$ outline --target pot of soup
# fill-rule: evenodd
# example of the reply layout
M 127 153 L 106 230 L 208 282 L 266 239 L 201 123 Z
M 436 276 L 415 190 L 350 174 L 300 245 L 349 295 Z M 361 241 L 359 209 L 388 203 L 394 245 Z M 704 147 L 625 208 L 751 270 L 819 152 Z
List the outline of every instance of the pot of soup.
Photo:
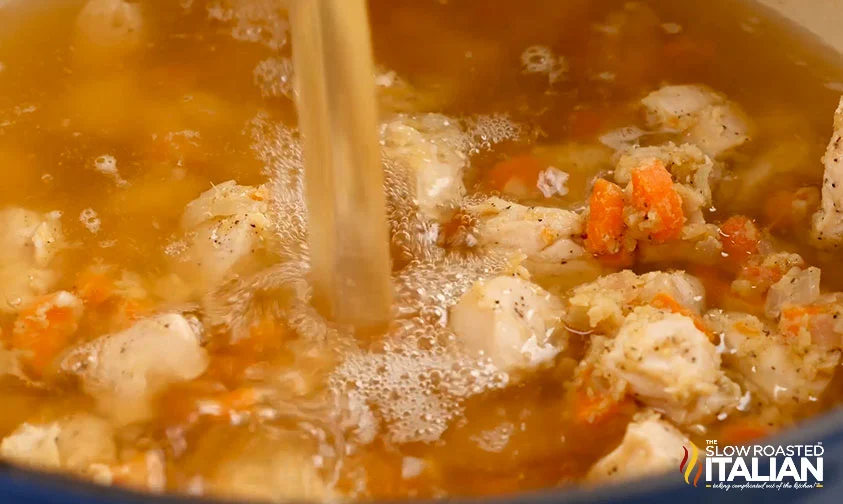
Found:
M 435 500 L 505 502 L 742 502 L 757 498 L 828 503 L 843 490 L 843 272 L 843 68 L 840 6 L 834 1 L 502 0 L 319 0 L 0 0 L 0 500 L 5 503 L 291 502 Z

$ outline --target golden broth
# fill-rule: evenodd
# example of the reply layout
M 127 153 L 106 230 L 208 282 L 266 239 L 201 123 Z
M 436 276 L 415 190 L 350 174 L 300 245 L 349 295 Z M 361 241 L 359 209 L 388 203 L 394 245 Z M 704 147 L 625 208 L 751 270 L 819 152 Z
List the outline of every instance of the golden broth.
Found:
M 59 210 L 70 247 L 60 258 L 58 289 L 74 289 L 83 270 L 99 263 L 135 272 L 162 304 L 173 287 L 163 282 L 169 267 L 165 250 L 178 232 L 183 207 L 213 185 L 232 179 L 244 185 L 260 185 L 266 177 L 247 125 L 262 110 L 276 120 L 294 124 L 294 108 L 276 61 L 290 53 L 283 17 L 271 2 L 255 2 L 269 8 L 242 19 L 232 18 L 221 8 L 239 2 L 150 0 L 142 2 L 148 40 L 131 58 L 108 60 L 73 46 L 73 21 L 83 1 L 34 2 L 0 9 L 10 27 L 0 39 L 0 207 L 21 206 L 43 212 Z M 820 184 L 824 150 L 843 75 L 837 61 L 759 12 L 726 2 L 643 1 L 634 9 L 621 0 L 420 0 L 414 1 L 370 0 L 376 62 L 414 84 L 427 97 L 416 102 L 417 109 L 459 115 L 506 113 L 516 122 L 540 131 L 535 140 L 504 142 L 473 157 L 466 178 L 470 187 L 499 160 L 522 151 L 531 141 L 551 146 L 572 139 L 593 141 L 606 130 L 643 122 L 630 104 L 663 83 L 705 83 L 741 104 L 759 127 L 751 143 L 730 163 L 735 180 L 726 182 L 711 214 L 712 219 L 739 211 L 767 224 L 763 197 L 731 197 L 755 156 L 776 143 L 799 140 L 811 162 L 790 166 L 760 195 L 776 189 Z M 574 482 L 618 443 L 634 410 L 620 410 L 607 425 L 585 426 L 574 419 L 565 386 L 585 342 L 576 342 L 568 358 L 523 384 L 470 398 L 464 412 L 436 443 L 391 444 L 382 438 L 358 448 L 344 460 L 337 487 L 358 498 L 487 495 L 559 486 Z M 154 421 L 121 433 L 121 448 L 157 446 L 165 455 L 166 490 L 204 494 L 203 478 L 223 477 L 217 460 L 249 440 L 250 430 L 219 419 L 184 426 L 193 399 L 241 385 L 244 379 L 231 369 L 267 356 L 284 362 L 284 335 L 272 333 L 258 349 L 212 348 L 212 366 L 202 379 L 164 392 Z M 11 379 L 2 382 L 1 406 L 0 436 L 8 435 L 21 422 L 92 406 L 72 383 L 35 391 Z M 523 75 L 521 53 L 539 44 L 564 57 L 564 78 L 552 84 L 546 75 Z M 820 267 L 834 264 L 838 256 L 813 253 L 798 234 L 783 231 L 778 238 Z M 581 209 L 594 173 L 571 174 L 571 193 L 558 204 Z M 843 385 L 836 380 L 822 399 L 799 412 L 806 417 L 841 401 Z M 81 329 L 81 340 L 97 337 L 110 326 L 91 319 Z M 830 269 L 823 278 L 827 288 L 843 289 L 843 276 Z M 103 155 L 116 159 L 116 173 L 96 169 Z M 406 477 L 407 464 L 421 459 L 428 463 L 415 477 Z M 711 438 L 743 419 L 735 417 L 697 439 Z M 626 16 L 617 37 L 604 36 L 619 16 Z M 86 208 L 95 211 L 97 225 L 79 220 Z M 4 336 L 10 332 L 14 317 L 0 316 Z M 773 422 L 770 432 L 799 418 Z M 716 286 L 717 270 L 703 273 Z M 137 483 L 128 476 L 116 482 Z M 156 306 L 141 306 L 141 314 Z

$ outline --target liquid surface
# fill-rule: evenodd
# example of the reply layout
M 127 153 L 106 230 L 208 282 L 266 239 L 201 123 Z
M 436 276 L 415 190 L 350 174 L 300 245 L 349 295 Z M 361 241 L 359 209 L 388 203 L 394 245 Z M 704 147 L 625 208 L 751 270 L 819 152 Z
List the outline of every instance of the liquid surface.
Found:
M 717 229 L 735 215 L 747 216 L 763 234 L 762 250 L 795 252 L 821 271 L 824 295 L 843 290 L 839 252 L 824 250 L 807 236 L 823 180 L 822 162 L 843 80 L 840 63 L 761 13 L 725 2 L 538 0 L 370 1 L 391 243 L 395 322 L 377 342 L 363 346 L 345 326 L 329 324 L 311 307 L 302 160 L 296 125 L 289 25 L 285 11 L 275 0 L 149 0 L 129 4 L 101 1 L 0 2 L 0 210 L 27 209 L 35 214 L 4 214 L 2 238 L 25 251 L 0 260 L 3 285 L 25 285 L 3 293 L 0 397 L 3 458 L 96 481 L 154 491 L 264 499 L 369 499 L 491 495 L 567 486 L 595 479 L 594 466 L 619 446 L 635 416 L 653 410 L 700 447 L 709 439 L 743 443 L 779 431 L 840 404 L 843 388 L 836 362 L 823 369 L 827 379 L 808 399 L 783 404 L 740 373 L 741 362 L 723 363 L 723 374 L 740 389 L 741 400 L 721 415 L 694 421 L 641 395 L 626 389 L 607 406 L 596 400 L 587 364 L 598 335 L 617 340 L 617 328 L 575 326 L 570 289 L 627 267 L 639 274 L 682 268 L 705 286 L 706 310 L 722 309 L 757 315 L 770 327 L 787 327 L 766 318 L 763 298 L 734 294 L 734 280 L 768 271 L 754 263 L 738 266 L 728 257 L 702 261 L 703 251 L 676 256 L 638 246 L 633 261 L 621 264 L 591 254 L 560 273 L 540 261 L 493 253 L 498 242 L 481 235 L 487 213 L 469 210 L 493 193 L 513 203 L 568 210 L 587 223 L 596 179 L 618 180 L 617 153 L 600 141 L 607 133 L 633 127 L 648 133 L 628 142 L 660 146 L 673 132 L 651 127 L 640 99 L 668 84 L 702 84 L 724 95 L 752 121 L 751 140 L 716 159 L 721 174 L 703 218 Z M 450 310 L 478 280 L 527 274 L 554 299 L 548 320 L 557 317 L 548 345 L 556 349 L 539 366 L 466 347 Z M 539 160 L 543 185 L 522 187 L 503 162 L 524 157 Z M 671 315 L 704 324 L 714 349 L 720 329 L 700 310 L 701 323 L 681 307 Z M 579 250 L 590 246 L 584 228 L 569 240 Z M 456 165 L 468 197 L 445 175 Z M 124 335 L 112 346 L 102 346 L 103 336 Z M 112 24 L 114 4 L 129 5 Z M 455 202 L 432 204 L 453 190 Z M 497 330 L 473 318 L 465 325 Z

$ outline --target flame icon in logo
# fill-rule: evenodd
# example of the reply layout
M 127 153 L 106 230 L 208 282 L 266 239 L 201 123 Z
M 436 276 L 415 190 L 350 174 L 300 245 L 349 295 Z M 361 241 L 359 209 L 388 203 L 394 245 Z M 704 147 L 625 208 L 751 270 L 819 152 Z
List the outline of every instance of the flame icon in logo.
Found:
M 684 456 L 680 464 L 680 473 L 683 473 L 686 484 L 693 484 L 696 488 L 702 473 L 702 461 L 699 460 L 699 453 L 697 447 L 693 444 L 691 444 L 691 452 L 685 447 L 683 447 L 684 452 Z M 697 465 L 696 473 L 692 483 L 690 478 L 694 468 L 695 464 Z

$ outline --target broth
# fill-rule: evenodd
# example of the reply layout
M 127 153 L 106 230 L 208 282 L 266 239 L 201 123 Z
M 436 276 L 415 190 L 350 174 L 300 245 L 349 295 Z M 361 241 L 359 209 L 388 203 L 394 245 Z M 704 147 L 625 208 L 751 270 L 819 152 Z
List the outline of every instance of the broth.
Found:
M 382 340 L 362 345 L 348 328 L 323 321 L 307 303 L 304 208 L 287 17 L 274 0 L 148 0 L 137 2 L 142 22 L 129 47 L 80 39 L 77 17 L 85 1 L 0 3 L 0 14 L 9 26 L 0 39 L 0 209 L 26 208 L 61 224 L 64 245 L 46 267 L 55 278 L 31 299 L 12 297 L 0 315 L 3 338 L 0 437 L 22 434 L 21 426 L 55 426 L 83 412 L 98 419 L 77 432 L 108 432 L 108 446 L 74 459 L 60 450 L 49 461 L 5 457 L 51 470 L 64 470 L 104 484 L 133 486 L 144 490 L 263 499 L 372 499 L 495 495 L 578 484 L 589 479 L 594 464 L 618 447 L 635 415 L 652 406 L 630 393 L 599 421 L 582 417 L 577 395 L 589 349 L 601 329 L 579 330 L 566 319 L 554 334 L 567 342 L 545 365 L 522 374 L 502 372 L 486 355 L 453 355 L 461 343 L 447 324 L 449 310 L 477 280 L 523 272 L 510 258 L 474 253 L 473 222 L 486 216 L 465 210 L 488 196 L 504 161 L 528 154 L 565 171 L 564 190 L 550 179 L 550 196 L 534 191 L 508 197 L 515 202 L 584 213 L 598 178 L 617 178 L 617 155 L 599 142 L 605 134 L 627 126 L 649 131 L 641 143 L 659 145 L 666 132 L 650 132 L 638 102 L 665 84 L 703 84 L 727 96 L 755 124 L 749 141 L 718 161 L 725 173 L 702 217 L 719 225 L 735 214 L 747 216 L 765 233 L 764 246 L 796 253 L 823 271 L 823 292 L 843 291 L 843 276 L 835 273 L 839 252 L 818 249 L 806 233 L 818 201 L 833 112 L 840 96 L 843 68 L 835 56 L 760 10 L 726 1 L 519 0 L 369 0 L 384 146 L 388 150 L 386 180 L 397 318 Z M 725 373 L 741 387 L 741 406 L 716 419 L 677 425 L 700 447 L 709 439 L 740 443 L 774 432 L 839 405 L 843 392 L 838 366 L 821 394 L 797 405 L 774 406 L 741 377 L 736 364 Z M 701 280 L 709 307 L 756 313 L 760 307 L 730 294 L 736 266 L 727 260 L 704 265 L 693 256 L 661 256 L 644 262 L 641 247 L 630 265 L 586 258 L 580 268 L 546 276 L 526 261 L 533 282 L 568 304 L 570 289 L 627 266 L 637 274 L 681 267 Z M 105 335 L 122 334 L 161 312 L 186 315 L 161 321 L 191 330 L 201 325 L 200 351 L 169 336 L 153 349 L 132 349 L 152 370 L 114 392 L 105 378 L 85 374 L 88 366 L 100 366 L 104 347 L 86 347 Z M 405 184 L 414 149 L 426 149 L 425 167 L 464 163 L 465 202 L 431 208 Z M 63 311 L 54 349 L 51 333 L 29 340 L 15 336 L 46 296 L 63 290 L 82 300 L 81 316 Z M 233 228 L 248 240 L 234 275 L 217 274 L 196 237 L 207 234 L 221 263 L 236 243 L 216 234 Z M 805 194 L 803 221 L 782 223 L 779 202 L 796 203 Z M 570 161 L 569 144 L 593 146 L 598 163 Z M 188 206 L 214 186 L 233 200 Z M 48 355 L 41 360 L 17 354 L 17 344 Z M 18 266 L 0 259 L 0 273 L 11 278 Z M 578 248 L 590 238 L 580 232 L 571 240 Z M 155 392 L 132 400 L 138 387 Z M 85 446 L 100 446 L 79 434 Z

